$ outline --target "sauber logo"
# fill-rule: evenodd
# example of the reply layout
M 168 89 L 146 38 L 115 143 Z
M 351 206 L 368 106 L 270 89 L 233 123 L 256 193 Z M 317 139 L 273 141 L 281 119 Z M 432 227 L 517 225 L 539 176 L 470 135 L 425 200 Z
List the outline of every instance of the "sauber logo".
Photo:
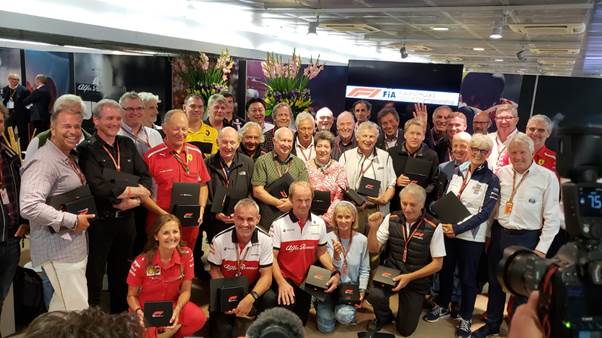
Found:
M 288 252 L 290 252 L 302 250 L 311 250 L 315 248 L 316 247 L 311 245 L 307 245 L 304 243 L 300 244 L 298 244 L 290 245 L 286 246 L 285 250 Z
M 358 87 L 353 89 L 347 94 L 347 97 L 360 97 L 366 96 L 371 98 L 377 96 L 382 90 L 383 89 L 373 88 Z

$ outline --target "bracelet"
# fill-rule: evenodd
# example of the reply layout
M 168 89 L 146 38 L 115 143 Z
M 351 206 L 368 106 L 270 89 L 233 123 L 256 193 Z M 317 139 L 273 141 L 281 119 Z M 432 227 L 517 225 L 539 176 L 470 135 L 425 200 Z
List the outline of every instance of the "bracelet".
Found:
M 259 296 L 256 292 L 252 290 L 252 291 L 249 292 L 249 294 L 253 297 L 255 301 L 259 298 Z

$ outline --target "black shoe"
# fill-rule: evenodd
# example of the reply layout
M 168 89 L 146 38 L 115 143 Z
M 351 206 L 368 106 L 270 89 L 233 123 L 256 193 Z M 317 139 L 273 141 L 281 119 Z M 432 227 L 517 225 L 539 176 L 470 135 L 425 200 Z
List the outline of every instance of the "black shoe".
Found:
M 392 322 L 392 320 L 384 321 L 382 322 L 377 319 L 373 319 L 375 320 L 370 321 L 367 326 L 367 331 L 371 332 L 375 332 L 379 331 L 386 325 Z
M 461 304 L 454 302 L 451 303 L 450 312 L 451 318 L 456 319 L 460 318 L 459 317 L 460 305 Z
M 471 337 L 474 338 L 484 338 L 489 336 L 490 335 L 499 334 L 499 331 L 500 333 L 499 327 L 494 327 L 489 324 L 485 324 L 477 330 L 473 332 L 472 333 Z

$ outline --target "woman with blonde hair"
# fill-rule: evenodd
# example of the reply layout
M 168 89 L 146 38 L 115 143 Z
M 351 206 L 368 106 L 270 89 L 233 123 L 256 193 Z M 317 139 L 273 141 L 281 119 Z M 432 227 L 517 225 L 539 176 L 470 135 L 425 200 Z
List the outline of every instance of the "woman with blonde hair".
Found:
M 356 309 L 361 308 L 368 282 L 370 271 L 370 264 L 367 243 L 367 237 L 360 233 L 353 230 L 358 222 L 358 216 L 356 208 L 350 201 L 339 201 L 334 208 L 333 219 L 334 230 L 328 233 L 327 250 L 333 258 L 333 262 L 341 277 L 341 284 L 349 284 L 356 285 L 359 291 L 360 303 L 356 305 L 350 305 L 338 302 L 336 292 L 324 301 L 316 304 L 317 316 L 317 328 L 324 333 L 335 331 L 336 321 L 344 325 L 352 325 L 358 322 L 356 315 Z

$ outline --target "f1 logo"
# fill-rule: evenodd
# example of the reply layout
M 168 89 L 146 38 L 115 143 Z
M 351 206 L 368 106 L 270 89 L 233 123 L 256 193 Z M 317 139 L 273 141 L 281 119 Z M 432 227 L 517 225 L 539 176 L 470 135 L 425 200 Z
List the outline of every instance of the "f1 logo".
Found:
M 371 98 L 374 97 L 379 94 L 382 90 L 383 89 L 373 88 L 359 87 L 351 90 L 347 96 L 348 97 L 367 97 Z

